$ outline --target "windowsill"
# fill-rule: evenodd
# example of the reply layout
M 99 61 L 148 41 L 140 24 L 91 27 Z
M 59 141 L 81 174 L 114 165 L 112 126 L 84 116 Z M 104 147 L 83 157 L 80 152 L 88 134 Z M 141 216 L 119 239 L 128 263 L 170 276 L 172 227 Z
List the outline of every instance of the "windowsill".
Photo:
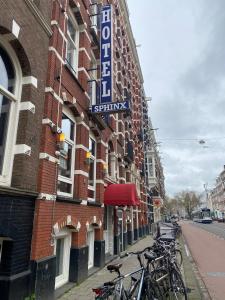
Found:
M 87 203 L 88 206 L 101 207 L 102 204 L 98 202 L 94 201 L 92 201 L 88 200 Z
M 21 196 L 22 195 L 24 197 L 37 197 L 38 195 L 39 194 L 35 191 L 30 191 L 22 189 L 12 187 L 4 186 L 0 186 L 0 194 L 9 195 L 17 196 Z
M 72 197 L 67 196 L 57 195 L 56 201 L 61 202 L 67 202 L 76 204 L 80 204 L 82 201 L 82 199 L 75 199 Z

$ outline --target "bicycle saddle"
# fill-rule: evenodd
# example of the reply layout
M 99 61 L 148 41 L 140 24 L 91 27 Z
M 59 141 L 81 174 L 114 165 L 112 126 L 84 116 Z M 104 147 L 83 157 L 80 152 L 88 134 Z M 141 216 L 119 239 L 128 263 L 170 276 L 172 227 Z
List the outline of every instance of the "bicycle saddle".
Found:
M 112 271 L 116 271 L 117 273 L 122 266 L 122 264 L 118 264 L 120 263 L 116 264 L 112 264 L 107 266 L 107 270 Z
M 147 260 L 152 261 L 156 259 L 157 257 L 155 254 L 151 253 L 145 253 L 144 255 L 145 259 L 149 259 Z

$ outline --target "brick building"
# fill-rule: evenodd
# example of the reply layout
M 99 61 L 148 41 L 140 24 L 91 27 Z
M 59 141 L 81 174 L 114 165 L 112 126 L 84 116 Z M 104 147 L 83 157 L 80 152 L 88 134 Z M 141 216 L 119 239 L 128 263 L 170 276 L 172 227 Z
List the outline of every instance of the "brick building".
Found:
M 92 271 L 93 267 L 102 267 L 108 259 L 126 249 L 127 245 L 149 233 L 149 207 L 152 206 L 151 189 L 148 179 L 148 165 L 145 126 L 148 107 L 144 93 L 142 73 L 130 24 L 126 0 L 101 1 L 77 0 L 34 1 L 24 0 L 20 6 L 9 1 L 1 6 L 7 11 L 12 11 L 13 20 L 6 12 L 0 24 L 1 39 L 0 43 L 3 62 L 8 68 L 8 82 L 13 82 L 15 75 L 21 78 L 22 97 L 12 95 L 11 85 L 7 93 L 4 81 L 0 76 L 0 93 L 10 101 L 11 105 L 24 102 L 13 118 L 18 125 L 18 130 L 7 134 L 12 137 L 6 142 L 4 128 L 5 117 L 1 115 L 0 140 L 0 215 L 0 234 L 1 256 L 0 275 L 6 275 L 7 279 L 0 280 L 0 288 L 10 295 L 4 299 L 21 299 L 35 292 L 36 299 L 53 299 L 54 290 L 69 282 L 82 282 Z M 100 103 L 101 93 L 105 87 L 100 77 L 109 73 L 107 66 L 100 72 L 101 58 L 101 50 L 108 54 L 109 46 L 101 46 L 100 32 L 100 24 L 105 16 L 101 15 L 102 6 L 112 4 L 112 46 L 112 86 L 110 98 L 115 103 L 129 101 L 131 109 L 124 112 L 105 114 L 95 114 L 90 111 L 90 106 Z M 20 272 L 23 284 L 15 297 L 12 290 L 15 286 L 11 277 Z M 13 162 L 12 173 L 4 184 L 4 167 Z M 22 268 L 22 254 L 17 256 L 17 246 L 22 240 L 19 251 L 24 251 L 23 264 Z M 162 192 L 158 189 L 163 186 L 158 184 L 157 196 Z M 16 65 L 20 65 L 20 71 L 17 75 Z M 19 268 L 13 269 L 17 259 Z M 9 120 L 9 130 L 13 123 Z M 10 147 L 9 143 L 14 143 L 15 147 Z M 4 151 L 8 147 L 12 152 Z M 157 178 L 163 174 L 157 173 Z M 26 241 L 22 233 L 26 234 Z
M 35 5 L 35 1 L 10 1 L 0 1 L 0 123 L 0 295 L 0 299 L 24 299 L 29 293 L 29 284 L 31 276 L 30 263 L 30 255 L 34 209 L 37 196 L 37 181 L 39 161 L 39 153 L 41 122 L 44 106 L 45 90 L 45 84 L 47 68 L 49 39 L 51 35 L 50 19 L 51 15 L 50 1 L 40 1 L 39 6 Z
M 211 209 L 213 214 L 214 214 L 214 218 L 218 220 L 219 221 L 223 221 L 225 218 L 225 171 L 225 165 L 221 173 L 217 176 L 216 181 L 214 188 L 210 191 L 209 192 L 206 188 L 207 198 L 207 207 Z

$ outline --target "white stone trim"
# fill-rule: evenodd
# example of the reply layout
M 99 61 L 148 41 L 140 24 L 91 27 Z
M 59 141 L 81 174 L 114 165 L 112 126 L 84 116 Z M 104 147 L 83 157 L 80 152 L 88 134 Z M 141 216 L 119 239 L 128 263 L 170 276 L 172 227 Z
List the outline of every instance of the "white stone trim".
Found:
M 126 179 L 123 177 L 118 177 L 118 180 L 122 180 L 126 182 Z
M 38 81 L 36 77 L 32 76 L 26 76 L 22 78 L 22 84 L 25 85 L 30 84 L 34 86 L 36 89 L 38 86 Z
M 108 144 L 102 141 L 103 140 L 98 140 L 97 143 L 100 143 L 107 148 L 108 148 Z
M 51 93 L 57 101 L 59 101 L 62 105 L 64 103 L 63 99 L 60 99 L 62 98 L 58 95 L 56 93 L 53 89 L 52 87 L 45 87 L 45 93 Z
M 79 204 L 83 205 L 87 205 L 87 200 L 81 200 L 83 201 Z
M 52 20 L 51 23 L 51 25 L 56 25 L 58 30 L 65 42 L 67 42 L 67 39 L 65 35 L 59 26 L 59 24 L 57 20 Z
M 81 31 L 85 33 L 90 43 L 92 43 L 91 38 L 90 38 L 88 33 L 86 29 L 85 30 Z
M 28 101 L 24 101 L 26 102 L 20 102 L 20 111 L 27 110 L 34 114 L 35 112 L 35 106 L 32 102 Z
M 81 67 L 79 69 L 78 67 L 78 72 L 79 72 L 83 71 L 86 75 L 88 79 L 92 79 L 91 78 L 86 69 L 87 68 Z
M 82 170 L 74 170 L 74 175 L 82 175 L 88 178 L 89 176 L 90 175 L 86 172 Z
M 20 30 L 20 26 L 18 24 L 14 19 L 12 22 L 12 32 L 14 36 L 18 39 Z
M 25 144 L 18 144 L 14 146 L 14 155 L 19 154 L 23 154 L 29 156 L 31 155 L 31 147 Z
M 64 61 L 62 57 L 54 47 L 50 46 L 49 48 L 49 52 L 50 51 L 54 52 L 57 57 L 61 62 L 64 66 Z
M 105 184 L 104 180 L 98 179 L 96 179 L 96 184 Z
M 86 151 L 87 152 L 89 152 L 89 148 L 88 148 L 81 144 L 77 144 L 76 146 L 75 144 L 75 149 L 82 149 Z
M 83 125 L 89 132 L 90 130 L 90 129 L 87 124 L 83 121 L 79 121 L 81 122 L 77 122 L 77 125 Z
M 44 193 L 39 193 L 38 197 L 37 198 L 37 199 L 51 201 L 55 201 L 56 199 L 56 195 Z
M 39 155 L 39 159 L 44 159 L 54 163 L 59 164 L 60 162 L 58 158 L 52 156 L 47 153 L 40 153 Z
M 105 162 L 103 159 L 96 159 L 96 163 L 99 163 L 106 164 L 106 160 Z
M 82 47 L 80 49 L 79 47 L 79 52 L 84 51 L 89 60 L 91 61 L 91 58 L 86 49 L 87 48 Z

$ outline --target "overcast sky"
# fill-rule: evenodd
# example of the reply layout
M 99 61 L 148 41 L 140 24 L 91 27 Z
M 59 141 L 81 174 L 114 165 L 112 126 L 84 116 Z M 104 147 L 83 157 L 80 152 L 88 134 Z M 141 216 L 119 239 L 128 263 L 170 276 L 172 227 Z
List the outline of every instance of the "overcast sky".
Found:
M 157 139 L 162 143 L 159 148 L 162 158 L 164 169 L 166 188 L 167 194 L 171 196 L 179 191 L 188 189 L 203 192 L 203 184 L 207 182 L 210 189 L 214 186 L 216 177 L 222 170 L 225 163 L 225 0 L 127 0 L 129 8 L 133 31 L 137 45 L 141 44 L 138 50 L 144 78 L 146 95 L 153 97 L 149 108 L 154 128 L 158 126 Z M 199 144 L 200 139 L 207 141 L 204 145 Z

